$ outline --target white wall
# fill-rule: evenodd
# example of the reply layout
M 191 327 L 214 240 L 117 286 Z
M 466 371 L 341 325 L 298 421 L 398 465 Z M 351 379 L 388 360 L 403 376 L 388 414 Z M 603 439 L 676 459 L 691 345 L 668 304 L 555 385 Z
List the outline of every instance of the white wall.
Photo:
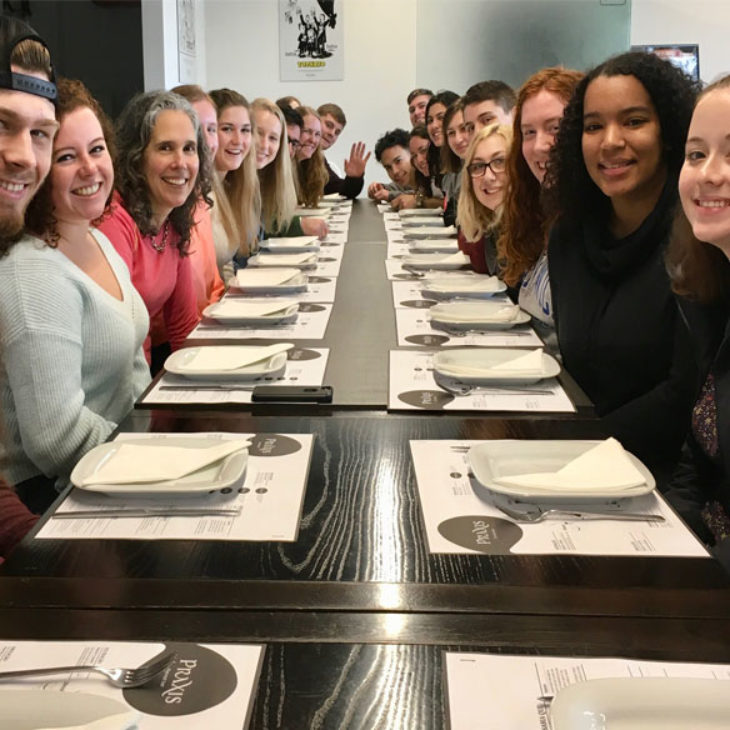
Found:
M 278 0 L 205 0 L 206 89 L 229 86 L 243 93 L 250 100 L 261 95 L 274 99 L 292 94 L 314 108 L 326 102 L 335 102 L 343 108 L 348 118 L 348 124 L 329 156 L 341 166 L 353 142 L 363 139 L 371 150 L 378 136 L 387 128 L 409 125 L 405 97 L 413 87 L 416 73 L 416 0 L 348 0 L 341 17 L 344 24 L 344 81 L 280 82 L 278 50 Z M 372 157 L 365 177 L 370 180 L 384 177 Z
M 728 33 L 730 29 L 730 0 L 632 0 L 631 44 L 642 44 L 678 43 L 683 44 L 698 43 L 700 47 L 700 74 L 703 81 L 709 82 L 721 75 L 730 74 L 730 54 L 728 50 Z

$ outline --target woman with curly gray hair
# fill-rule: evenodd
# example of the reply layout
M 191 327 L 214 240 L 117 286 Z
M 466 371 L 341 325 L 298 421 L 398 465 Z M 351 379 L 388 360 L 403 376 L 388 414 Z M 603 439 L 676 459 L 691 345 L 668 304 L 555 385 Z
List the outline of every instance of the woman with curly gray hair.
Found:
M 199 319 L 187 250 L 196 206 L 201 197 L 210 206 L 210 163 L 197 115 L 188 101 L 171 92 L 159 91 L 137 95 L 128 103 L 117 123 L 118 158 L 115 173 L 117 190 L 109 218 L 100 226 L 129 267 L 133 283 L 147 306 L 152 324 L 144 347 L 154 373 L 161 366 L 167 353 L 180 347 Z

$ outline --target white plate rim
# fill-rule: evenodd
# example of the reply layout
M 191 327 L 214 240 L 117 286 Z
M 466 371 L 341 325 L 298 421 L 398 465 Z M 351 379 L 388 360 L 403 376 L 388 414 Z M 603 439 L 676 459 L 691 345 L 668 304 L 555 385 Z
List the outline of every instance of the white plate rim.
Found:
M 523 372 L 504 370 L 482 375 L 455 375 L 439 369 L 438 359 L 454 355 L 459 352 L 466 352 L 471 354 L 478 352 L 486 356 L 507 352 L 512 353 L 518 356 L 536 348 L 497 348 L 493 347 L 473 348 L 453 348 L 441 349 L 435 353 L 433 360 L 434 373 L 446 378 L 470 385 L 504 384 L 509 383 L 534 383 L 544 379 L 557 377 L 561 371 L 561 366 L 553 356 L 543 350 L 542 355 L 543 368 L 542 372 L 528 371 Z
M 498 439 L 474 444 L 467 453 L 467 460 L 476 481 L 483 487 L 491 492 L 517 498 L 536 500 L 567 500 L 571 499 L 591 500 L 620 499 L 640 496 L 652 492 L 656 486 L 655 479 L 647 467 L 632 453 L 626 452 L 634 465 L 645 476 L 646 483 L 621 492 L 592 490 L 590 492 L 561 490 L 553 492 L 546 490 L 533 491 L 529 487 L 496 483 L 492 478 L 492 472 L 488 464 L 489 455 L 482 452 L 513 448 L 517 451 L 522 451 L 528 460 L 530 450 L 534 452 L 547 446 L 557 450 L 561 447 L 572 448 L 586 447 L 576 453 L 570 453 L 570 459 L 603 442 L 599 440 L 571 439 L 540 439 L 536 440 Z M 525 472 L 530 471 L 530 466 L 525 466 Z
M 262 377 L 272 377 L 277 376 L 283 372 L 286 366 L 287 352 L 281 352 L 260 362 L 261 368 L 253 370 L 244 370 L 258 363 L 253 363 L 241 369 L 233 370 L 208 370 L 191 372 L 180 368 L 178 361 L 190 357 L 202 347 L 220 349 L 227 348 L 246 349 L 257 348 L 261 346 L 245 345 L 206 345 L 197 347 L 187 347 L 177 350 L 170 355 L 165 362 L 164 367 L 170 374 L 190 380 L 208 380 L 212 378 L 220 380 L 240 382 L 252 381 Z

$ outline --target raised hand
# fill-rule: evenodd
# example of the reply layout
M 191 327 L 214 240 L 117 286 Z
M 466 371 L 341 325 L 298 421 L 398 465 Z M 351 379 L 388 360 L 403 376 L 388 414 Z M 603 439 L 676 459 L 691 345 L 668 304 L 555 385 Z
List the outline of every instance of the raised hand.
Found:
M 371 155 L 370 151 L 365 155 L 366 147 L 363 142 L 357 142 L 352 145 L 349 159 L 344 160 L 344 169 L 347 176 L 354 177 L 360 177 L 364 176 L 365 167 Z

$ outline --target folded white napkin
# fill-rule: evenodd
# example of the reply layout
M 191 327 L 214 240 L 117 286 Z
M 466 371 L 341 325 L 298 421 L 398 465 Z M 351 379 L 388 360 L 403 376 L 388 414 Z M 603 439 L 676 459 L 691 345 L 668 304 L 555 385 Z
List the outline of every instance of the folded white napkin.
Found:
M 424 280 L 423 284 L 424 288 L 439 292 L 448 292 L 452 291 L 457 292 L 488 292 L 495 291 L 500 283 L 497 277 L 473 276 L 460 276 L 457 278 L 436 278 Z
M 295 268 L 269 269 L 252 269 L 246 268 L 236 272 L 236 282 L 239 287 L 252 286 L 260 287 L 267 286 L 278 286 L 286 283 L 293 278 L 301 275 L 301 271 Z
M 267 239 L 261 243 L 262 248 L 272 248 L 270 249 L 280 248 L 309 247 L 320 244 L 317 236 L 299 236 L 297 237 L 285 237 L 271 238 Z
M 409 208 L 398 211 L 399 217 L 439 217 L 443 215 L 441 208 Z
M 281 254 L 269 254 L 259 253 L 253 258 L 249 260 L 249 265 L 268 266 L 293 266 L 311 263 L 316 263 L 317 259 L 316 253 L 310 252 L 303 253 Z
M 436 249 L 440 250 L 447 249 L 454 250 L 454 251 L 458 250 L 458 242 L 454 239 L 423 239 L 416 241 L 411 245 L 413 250 L 421 250 L 428 251 Z
M 275 298 L 265 301 L 249 301 L 245 299 L 233 299 L 226 298 L 205 309 L 206 316 L 231 318 L 262 317 L 284 312 L 289 308 L 298 304 L 294 299 Z
M 614 491 L 619 492 L 646 484 L 645 478 L 630 459 L 627 453 L 616 439 L 609 438 L 569 462 L 556 472 L 544 472 L 520 474 L 495 478 L 496 482 L 501 484 L 550 491 L 562 490 L 569 491 Z
M 530 351 L 523 355 L 518 356 L 513 359 L 495 365 L 491 368 L 492 370 L 524 372 L 527 371 L 543 371 L 543 352 L 541 348 Z
M 418 236 L 436 236 L 443 237 L 456 236 L 458 230 L 453 226 L 442 227 L 429 225 L 430 226 L 418 226 L 411 228 L 404 229 L 404 235 L 413 237 Z
M 330 214 L 330 207 L 305 208 L 307 207 L 297 207 L 294 212 L 295 215 L 302 216 L 308 216 L 325 217 Z
M 124 443 L 97 469 L 92 474 L 85 478 L 80 486 L 103 484 L 135 484 L 179 479 L 184 476 L 216 462 L 237 451 L 248 448 L 249 440 L 237 439 L 216 443 L 206 448 L 188 448 L 177 446 L 167 446 L 158 442 L 147 444 L 132 444 Z
M 290 349 L 295 346 L 290 343 L 279 343 L 272 345 L 259 347 L 245 346 L 212 346 L 200 347 L 197 352 L 190 360 L 179 366 L 179 370 L 190 373 L 201 372 L 230 371 L 239 369 L 270 358 L 279 353 Z
M 514 320 L 520 311 L 518 306 L 510 304 L 499 304 L 493 305 L 489 301 L 469 303 L 465 302 L 454 302 L 435 306 L 431 310 L 432 319 L 444 321 L 465 323 L 474 322 L 510 322 Z

